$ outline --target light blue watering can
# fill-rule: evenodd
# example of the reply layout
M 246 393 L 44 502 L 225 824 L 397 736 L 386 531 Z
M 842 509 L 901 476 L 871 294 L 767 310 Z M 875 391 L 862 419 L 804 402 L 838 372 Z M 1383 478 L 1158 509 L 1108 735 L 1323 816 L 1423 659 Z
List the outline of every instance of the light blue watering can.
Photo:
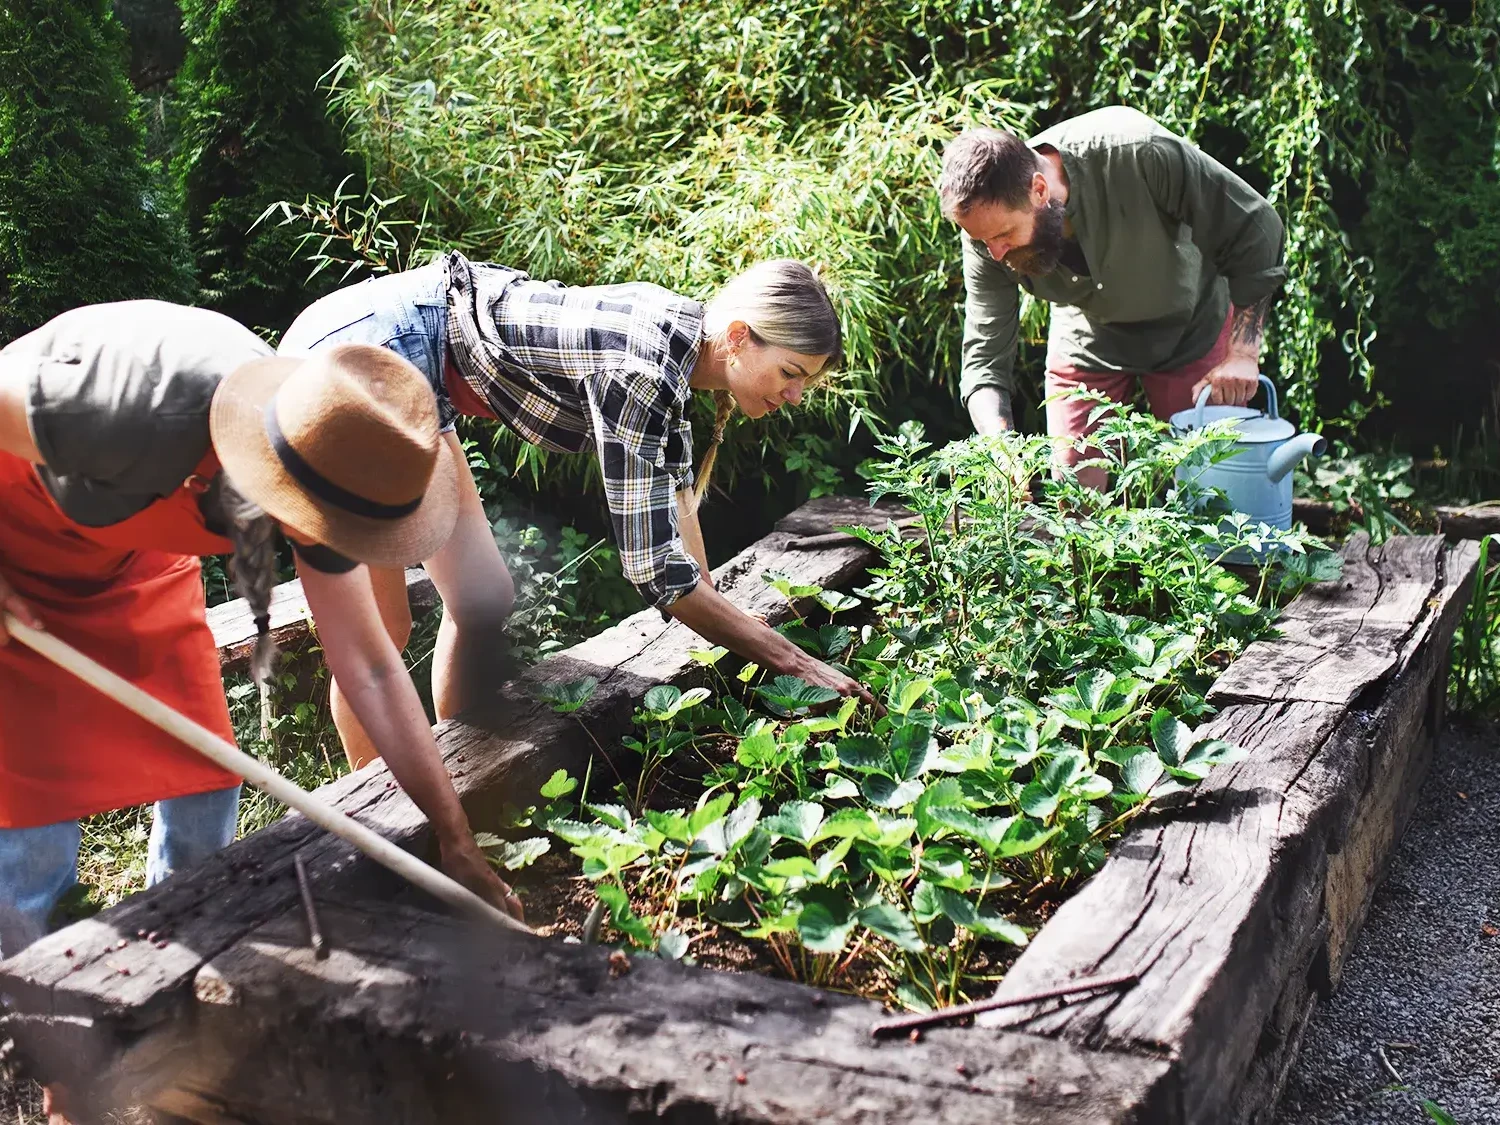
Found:
M 1238 439 L 1235 454 L 1213 464 L 1196 458 L 1180 466 L 1175 474 L 1179 483 L 1193 483 L 1222 492 L 1233 510 L 1275 528 L 1290 529 L 1292 512 L 1292 469 L 1308 456 L 1323 456 L 1327 441 L 1317 434 L 1297 434 L 1291 423 L 1279 417 L 1275 385 L 1264 374 L 1259 377 L 1267 392 L 1268 410 L 1264 413 L 1247 407 L 1205 406 L 1212 389 L 1204 387 L 1194 409 L 1174 413 L 1169 420 L 1178 434 L 1202 428 L 1208 423 L 1229 419 L 1234 420 Z

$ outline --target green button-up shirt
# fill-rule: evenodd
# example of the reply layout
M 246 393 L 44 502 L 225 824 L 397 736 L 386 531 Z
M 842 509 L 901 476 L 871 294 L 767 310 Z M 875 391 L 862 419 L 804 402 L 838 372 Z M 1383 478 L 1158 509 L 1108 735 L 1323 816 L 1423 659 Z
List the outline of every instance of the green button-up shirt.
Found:
M 960 394 L 964 403 L 981 386 L 1012 390 L 1019 325 L 1019 286 L 1053 304 L 1048 349 L 1048 366 L 1071 365 L 1083 370 L 1140 374 L 1174 369 L 1208 354 L 1221 330 L 1230 305 L 1247 308 L 1268 296 L 1284 281 L 1283 226 L 1271 204 L 1225 166 L 1136 110 L 1110 106 L 1061 123 L 1029 139 L 1032 148 L 1051 148 L 1059 154 L 1070 186 L 1066 214 L 1088 267 L 1084 274 L 1063 266 L 1033 279 L 990 257 L 983 244 L 963 236 L 966 309 Z

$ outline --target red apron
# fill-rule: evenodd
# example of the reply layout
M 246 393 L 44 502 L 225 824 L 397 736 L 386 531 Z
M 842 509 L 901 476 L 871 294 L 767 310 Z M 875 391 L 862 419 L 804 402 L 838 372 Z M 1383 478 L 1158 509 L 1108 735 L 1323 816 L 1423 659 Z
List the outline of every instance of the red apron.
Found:
M 234 740 L 215 642 L 207 625 L 199 555 L 229 553 L 231 543 L 207 530 L 197 504 L 199 485 L 219 470 L 211 451 L 189 482 L 134 517 L 106 528 L 86 528 L 64 516 L 28 462 L 0 452 L 0 574 L 34 607 L 49 631 L 213 732 Z M 14 640 L 0 649 L 0 827 L 38 826 L 118 808 L 230 787 L 240 780 Z

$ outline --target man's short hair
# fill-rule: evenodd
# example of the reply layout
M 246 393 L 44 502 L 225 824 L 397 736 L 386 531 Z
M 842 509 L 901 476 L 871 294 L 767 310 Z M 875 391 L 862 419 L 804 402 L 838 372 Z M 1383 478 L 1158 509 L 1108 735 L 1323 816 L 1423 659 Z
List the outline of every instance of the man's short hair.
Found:
M 942 211 L 949 219 L 961 216 L 976 204 L 998 203 L 1015 210 L 1025 208 L 1030 192 L 1032 179 L 1038 168 L 1037 154 L 1023 140 L 1008 132 L 990 128 L 978 128 L 961 133 L 946 146 L 938 189 Z

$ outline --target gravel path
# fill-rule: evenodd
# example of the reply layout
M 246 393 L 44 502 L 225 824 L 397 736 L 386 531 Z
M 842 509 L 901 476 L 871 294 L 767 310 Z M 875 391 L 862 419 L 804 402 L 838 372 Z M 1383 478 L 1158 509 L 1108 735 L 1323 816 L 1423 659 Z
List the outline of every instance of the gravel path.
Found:
M 1456 719 L 1442 738 L 1415 815 L 1334 997 L 1315 1011 L 1278 1111 L 1277 1125 L 1390 1125 L 1431 1121 L 1422 1104 L 1428 1098 L 1461 1125 L 1500 1125 L 1500 728 L 1473 726 Z M 1380 1058 L 1381 1050 L 1402 1081 L 1397 1083 Z

